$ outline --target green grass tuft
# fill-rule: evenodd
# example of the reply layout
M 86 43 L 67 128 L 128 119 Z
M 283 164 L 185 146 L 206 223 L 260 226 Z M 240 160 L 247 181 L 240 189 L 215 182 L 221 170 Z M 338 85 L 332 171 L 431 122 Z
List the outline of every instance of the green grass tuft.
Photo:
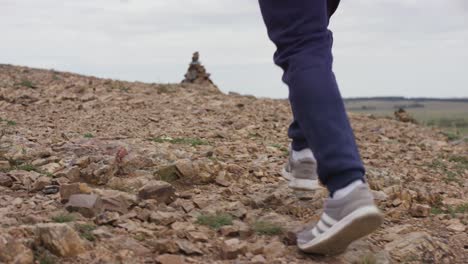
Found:
M 40 173 L 42 172 L 35 166 L 31 164 L 23 164 L 15 167 L 17 168 L 15 169 L 27 171 L 29 172 L 34 171 Z
M 94 135 L 90 133 L 86 133 L 82 136 L 85 138 L 94 138 Z
M 377 261 L 375 256 L 371 254 L 367 254 L 369 255 L 365 255 L 360 261 L 356 262 L 353 263 L 357 264 L 377 264 Z
M 52 220 L 57 223 L 62 223 L 73 222 L 75 220 L 75 216 L 71 214 L 62 214 L 64 213 L 57 215 L 52 217 Z
M 455 215 L 456 214 L 464 214 L 468 213 L 468 203 L 465 203 L 460 205 L 453 207 L 455 206 L 449 206 L 445 209 L 441 208 L 438 206 L 432 207 L 431 209 L 431 213 L 436 215 L 439 214 L 450 214 L 453 218 Z
M 35 87 L 36 89 L 36 87 L 30 80 L 24 79 L 18 84 L 21 86 L 34 89 Z
M 48 256 L 43 256 L 39 258 L 39 264 L 55 264 L 56 262 L 52 257 Z
M 219 213 L 221 214 L 210 214 L 202 215 L 198 216 L 196 223 L 202 225 L 208 226 L 214 229 L 218 229 L 223 226 L 227 225 L 231 225 L 233 220 L 231 215 L 223 213 Z
M 449 159 L 449 161 L 457 163 L 462 167 L 464 168 L 468 168 L 468 157 L 466 156 L 450 156 Z
M 7 125 L 10 126 L 14 126 L 18 124 L 14 121 L 10 120 L 5 120 L 7 121 Z
M 284 230 L 283 229 L 282 227 L 274 223 L 269 222 L 265 221 L 258 221 L 253 224 L 253 229 L 257 234 L 266 235 L 277 235 L 282 234 Z
M 92 242 L 96 240 L 95 236 L 92 233 L 92 231 L 96 229 L 96 226 L 92 224 L 79 224 L 81 225 L 76 225 L 75 227 L 79 233 L 82 238 L 87 239 L 87 240 Z

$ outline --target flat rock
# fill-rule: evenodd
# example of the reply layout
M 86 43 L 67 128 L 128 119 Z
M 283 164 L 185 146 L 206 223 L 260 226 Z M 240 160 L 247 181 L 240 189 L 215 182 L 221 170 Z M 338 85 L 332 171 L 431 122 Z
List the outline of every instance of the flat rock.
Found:
M 246 252 L 247 246 L 245 243 L 236 238 L 235 238 L 224 241 L 222 246 L 221 247 L 221 253 L 223 258 L 226 259 L 235 259 L 240 255 L 244 254 Z
M 456 232 L 464 232 L 466 230 L 466 226 L 458 219 L 452 219 L 447 222 L 447 228 L 450 230 Z
M 46 176 L 41 176 L 34 182 L 30 191 L 33 192 L 37 192 L 43 190 L 44 188 L 45 187 L 51 184 L 51 178 Z
M 69 201 L 66 205 L 66 209 L 70 212 L 77 212 L 85 217 L 90 218 L 94 217 L 98 214 L 103 210 L 102 202 L 101 198 L 97 195 L 91 194 L 75 194 L 70 196 Z
M 70 184 L 66 184 L 62 185 L 61 184 L 60 191 L 61 200 L 63 203 L 68 201 L 71 195 L 80 194 L 90 194 L 92 193 L 92 189 L 85 183 L 74 183 Z
M 174 201 L 175 197 L 175 191 L 174 187 L 170 184 L 166 182 L 162 181 L 151 181 L 141 188 L 138 193 L 138 197 L 143 200 L 149 199 L 153 199 L 158 201 L 159 203 L 163 203 L 168 204 Z
M 176 243 L 182 253 L 189 255 L 200 255 L 204 253 L 194 244 L 189 241 L 185 240 L 177 240 Z
M 149 217 L 150 222 L 154 223 L 158 225 L 162 225 L 166 226 L 170 225 L 180 219 L 181 217 L 179 214 L 171 212 L 166 212 L 159 211 L 155 212 L 152 212 Z
M 72 182 L 78 182 L 80 179 L 81 171 L 80 173 L 80 168 L 77 166 L 71 166 L 69 167 L 63 168 L 62 170 L 58 171 L 53 175 L 56 177 L 64 177 L 68 179 Z
M 126 199 L 120 195 L 113 195 L 115 196 L 107 197 L 102 197 L 103 209 L 107 211 L 117 212 L 121 214 L 125 214 L 128 213 L 128 209 L 131 205 L 131 203 Z

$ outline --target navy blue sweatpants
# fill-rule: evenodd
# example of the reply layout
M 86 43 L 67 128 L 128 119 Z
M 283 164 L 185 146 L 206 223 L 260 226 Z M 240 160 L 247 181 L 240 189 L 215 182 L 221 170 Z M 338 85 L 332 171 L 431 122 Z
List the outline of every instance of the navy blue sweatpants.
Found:
M 289 129 L 288 134 L 292 141 L 293 150 L 300 150 L 306 148 L 311 148 L 317 160 L 319 177 L 322 183 L 326 185 L 331 193 L 358 179 L 364 180 L 365 171 L 357 148 L 353 132 L 351 128 L 332 68 L 333 61 L 332 52 L 333 37 L 332 32 L 328 30 L 329 19 L 338 6 L 339 0 L 259 0 L 260 6 L 269 37 L 277 47 L 274 57 L 274 62 L 284 70 L 283 81 L 289 86 L 289 98 L 292 109 L 294 120 Z

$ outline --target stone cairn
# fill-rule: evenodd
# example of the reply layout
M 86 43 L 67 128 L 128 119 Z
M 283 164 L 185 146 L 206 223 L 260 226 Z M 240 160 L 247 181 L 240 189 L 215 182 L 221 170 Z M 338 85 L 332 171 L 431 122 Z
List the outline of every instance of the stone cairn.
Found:
M 402 108 L 399 108 L 398 110 L 394 112 L 395 117 L 398 121 L 408 123 L 412 123 L 417 124 L 417 121 L 408 113 Z
M 192 60 L 190 64 L 186 74 L 185 75 L 185 79 L 181 82 L 183 83 L 187 83 L 198 84 L 204 86 L 214 86 L 216 87 L 210 78 L 210 74 L 206 72 L 206 70 L 204 66 L 200 63 L 199 58 L 199 52 L 195 52 L 192 57 Z

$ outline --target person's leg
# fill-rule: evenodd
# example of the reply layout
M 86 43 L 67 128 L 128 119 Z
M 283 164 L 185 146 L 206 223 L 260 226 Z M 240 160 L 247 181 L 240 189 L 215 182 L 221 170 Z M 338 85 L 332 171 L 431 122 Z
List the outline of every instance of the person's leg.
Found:
M 284 71 L 283 80 L 289 87 L 289 97 L 295 121 L 289 134 L 299 139 L 303 138 L 316 156 L 320 178 L 330 191 L 332 197 L 326 200 L 321 218 L 313 228 L 307 228 L 298 234 L 298 247 L 305 252 L 323 254 L 335 254 L 344 251 L 351 242 L 370 233 L 379 227 L 383 220 L 378 208 L 374 204 L 372 195 L 367 185 L 363 183 L 364 179 L 364 169 L 357 148 L 354 137 L 332 69 L 332 35 L 328 28 L 329 15 L 335 11 L 329 8 L 327 0 L 259 0 L 262 12 L 270 37 L 277 47 L 274 60 Z
M 274 58 L 276 64 L 284 70 L 283 81 L 289 86 L 289 97 L 295 120 L 294 128 L 299 128 L 308 145 L 312 150 L 317 160 L 320 180 L 325 184 L 331 193 L 357 180 L 364 180 L 364 168 L 359 155 L 352 130 L 347 117 L 342 99 L 332 69 L 333 60 L 331 51 L 333 39 L 332 34 L 328 29 L 329 13 L 327 0 L 260 0 L 260 6 L 270 39 L 274 42 L 277 47 Z M 293 132 L 299 130 L 293 128 Z
M 309 147 L 306 140 L 304 135 L 300 129 L 298 121 L 297 122 L 295 117 L 294 119 L 290 126 L 288 132 L 288 136 L 292 139 L 292 143 L 291 146 L 293 151 L 299 151 L 304 149 L 309 148 Z M 327 0 L 327 5 L 328 19 L 330 19 L 333 14 L 334 14 L 338 7 L 340 2 L 340 0 Z

